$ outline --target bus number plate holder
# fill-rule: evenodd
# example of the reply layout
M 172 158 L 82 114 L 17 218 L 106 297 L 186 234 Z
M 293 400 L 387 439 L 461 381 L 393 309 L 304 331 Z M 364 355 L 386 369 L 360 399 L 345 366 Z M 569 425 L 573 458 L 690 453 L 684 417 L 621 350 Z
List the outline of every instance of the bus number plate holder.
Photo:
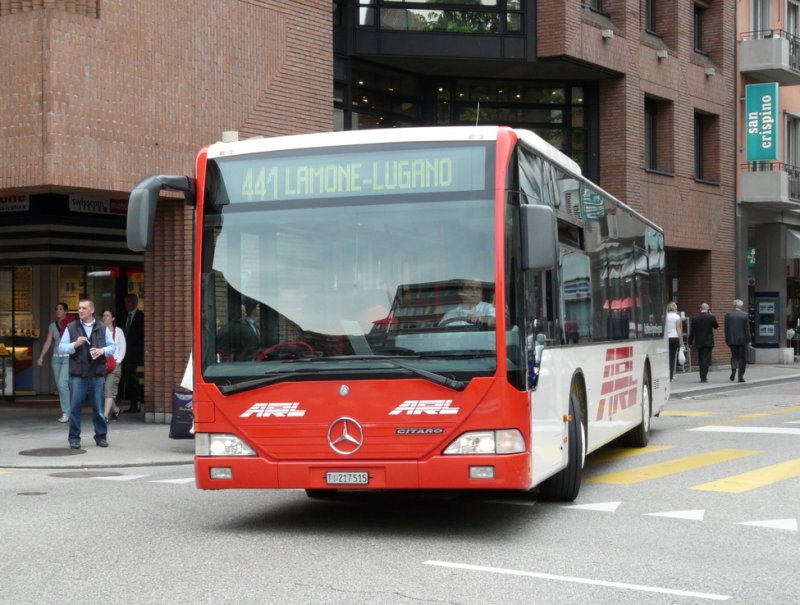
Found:
M 328 471 L 326 474 L 326 483 L 329 485 L 367 485 L 369 482 L 369 474 L 365 471 Z

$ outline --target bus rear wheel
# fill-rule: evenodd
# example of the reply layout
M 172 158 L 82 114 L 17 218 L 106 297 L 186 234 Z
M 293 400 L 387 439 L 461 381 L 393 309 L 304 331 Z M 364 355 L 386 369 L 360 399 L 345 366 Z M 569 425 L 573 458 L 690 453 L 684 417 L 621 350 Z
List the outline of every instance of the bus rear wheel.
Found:
M 624 440 L 625 444 L 632 447 L 647 447 L 649 440 L 651 415 L 652 413 L 652 399 L 650 391 L 650 374 L 648 369 L 645 369 L 642 380 L 641 399 L 642 418 L 640 424 L 625 435 Z
M 539 487 L 539 493 L 544 500 L 566 502 L 575 500 L 579 492 L 583 465 L 585 457 L 585 434 L 580 413 L 581 407 L 576 393 L 571 390 L 569 408 L 570 418 L 568 428 L 568 463 L 566 467 L 553 476 L 544 481 Z

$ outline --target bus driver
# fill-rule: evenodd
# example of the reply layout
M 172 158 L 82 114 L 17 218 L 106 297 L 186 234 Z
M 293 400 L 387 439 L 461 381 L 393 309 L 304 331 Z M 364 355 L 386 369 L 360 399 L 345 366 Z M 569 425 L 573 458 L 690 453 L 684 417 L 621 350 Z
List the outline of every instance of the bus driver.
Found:
M 460 304 L 446 312 L 440 321 L 439 326 L 453 325 L 458 326 L 464 326 L 472 324 L 478 324 L 493 325 L 495 317 L 495 307 L 490 303 L 482 301 L 483 289 L 481 284 L 476 280 L 464 280 L 459 292 Z

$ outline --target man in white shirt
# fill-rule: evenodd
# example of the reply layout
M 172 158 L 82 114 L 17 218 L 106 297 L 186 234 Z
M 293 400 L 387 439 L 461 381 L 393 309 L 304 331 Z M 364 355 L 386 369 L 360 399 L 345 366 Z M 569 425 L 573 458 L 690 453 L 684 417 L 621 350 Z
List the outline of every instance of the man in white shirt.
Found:
M 463 326 L 477 324 L 493 325 L 495 318 L 495 307 L 490 303 L 482 301 L 483 291 L 481 283 L 475 280 L 465 280 L 459 291 L 460 304 L 446 312 L 438 324 L 442 326 Z
M 81 414 L 83 403 L 88 394 L 91 403 L 95 433 L 94 438 L 98 447 L 107 447 L 107 424 L 104 417 L 103 399 L 105 380 L 105 357 L 114 354 L 115 346 L 111 333 L 105 325 L 94 318 L 95 305 L 91 299 L 81 299 L 78 306 L 79 320 L 69 324 L 62 335 L 58 348 L 58 354 L 69 354 L 69 373 L 70 411 L 68 439 L 71 449 L 80 449 L 81 423 Z

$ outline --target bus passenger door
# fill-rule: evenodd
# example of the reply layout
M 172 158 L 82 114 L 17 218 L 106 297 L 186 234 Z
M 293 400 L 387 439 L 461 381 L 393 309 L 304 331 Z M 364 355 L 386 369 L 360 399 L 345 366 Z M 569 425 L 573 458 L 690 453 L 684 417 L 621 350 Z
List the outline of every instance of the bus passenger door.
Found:
M 564 430 L 563 415 L 564 402 L 568 402 L 568 393 L 562 393 L 559 384 L 560 323 L 556 314 L 557 306 L 554 294 L 553 271 L 527 271 L 524 282 L 525 292 L 526 334 L 525 341 L 529 369 L 528 376 L 528 394 L 531 412 L 531 431 L 532 471 L 535 483 L 552 474 L 561 467 L 563 458 L 562 447 Z

